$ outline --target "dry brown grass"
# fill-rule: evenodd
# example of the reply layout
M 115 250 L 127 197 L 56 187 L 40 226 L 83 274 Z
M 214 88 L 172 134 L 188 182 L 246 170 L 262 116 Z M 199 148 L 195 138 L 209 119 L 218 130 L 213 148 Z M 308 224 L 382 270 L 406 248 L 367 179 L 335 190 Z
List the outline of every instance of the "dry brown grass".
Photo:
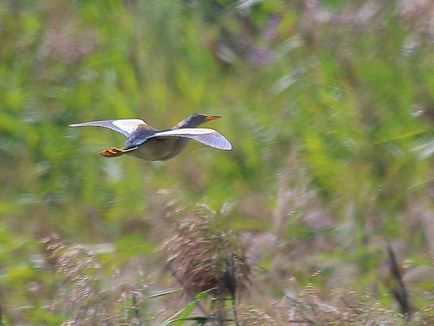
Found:
M 251 269 L 239 240 L 232 232 L 220 230 L 215 226 L 215 216 L 211 212 L 201 209 L 179 220 L 175 229 L 173 237 L 165 242 L 164 247 L 168 255 L 167 265 L 174 278 L 180 283 L 186 294 L 192 297 L 201 292 L 210 291 L 212 315 L 216 316 L 216 320 L 224 320 L 226 315 L 226 306 L 225 302 L 228 298 L 232 301 L 233 317 L 237 319 L 236 305 L 239 297 L 246 291 L 251 282 Z

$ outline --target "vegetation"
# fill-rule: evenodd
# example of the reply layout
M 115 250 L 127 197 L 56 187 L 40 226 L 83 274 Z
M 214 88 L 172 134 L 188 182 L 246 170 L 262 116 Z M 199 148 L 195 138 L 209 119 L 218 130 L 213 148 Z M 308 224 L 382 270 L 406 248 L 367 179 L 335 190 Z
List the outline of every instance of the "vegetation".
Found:
M 186 1 L 160 0 L 54 1 L 4 0 L 0 2 L 0 288 L 0 325 L 369 325 L 434 325 L 434 86 L 433 5 L 428 1 L 301 1 Z M 179 156 L 167 162 L 147 162 L 129 157 L 106 159 L 97 154 L 101 148 L 122 144 L 124 136 L 96 128 L 78 130 L 66 127 L 71 123 L 114 118 L 143 118 L 155 127 L 168 128 L 193 112 L 220 114 L 224 118 L 206 125 L 221 132 L 234 144 L 231 152 L 218 151 L 193 143 Z

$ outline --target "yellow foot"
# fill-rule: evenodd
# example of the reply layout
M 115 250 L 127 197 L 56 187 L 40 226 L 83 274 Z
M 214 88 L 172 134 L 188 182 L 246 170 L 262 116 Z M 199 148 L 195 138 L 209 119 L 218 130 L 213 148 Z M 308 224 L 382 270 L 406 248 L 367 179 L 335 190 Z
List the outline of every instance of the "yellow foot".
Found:
M 124 154 L 124 152 L 123 150 L 112 147 L 113 148 L 108 148 L 101 151 L 100 153 L 102 156 L 109 157 L 115 157 L 120 156 Z

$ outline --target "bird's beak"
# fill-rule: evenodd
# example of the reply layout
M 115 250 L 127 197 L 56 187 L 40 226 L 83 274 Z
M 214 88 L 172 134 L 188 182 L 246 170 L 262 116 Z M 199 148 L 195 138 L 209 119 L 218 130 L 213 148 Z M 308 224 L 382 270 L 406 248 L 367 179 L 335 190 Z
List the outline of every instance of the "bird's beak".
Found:
M 214 120 L 221 118 L 221 116 L 217 115 L 207 115 L 205 119 L 205 121 L 208 121 L 206 122 Z

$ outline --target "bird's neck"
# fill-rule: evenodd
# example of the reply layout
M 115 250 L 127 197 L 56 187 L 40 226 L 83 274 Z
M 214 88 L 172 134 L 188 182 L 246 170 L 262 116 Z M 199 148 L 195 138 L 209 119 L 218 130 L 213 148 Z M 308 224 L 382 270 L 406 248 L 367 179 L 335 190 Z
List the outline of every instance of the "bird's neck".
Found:
M 183 120 L 173 127 L 174 129 L 179 128 L 194 128 L 198 126 L 200 124 L 192 122 L 188 119 Z

